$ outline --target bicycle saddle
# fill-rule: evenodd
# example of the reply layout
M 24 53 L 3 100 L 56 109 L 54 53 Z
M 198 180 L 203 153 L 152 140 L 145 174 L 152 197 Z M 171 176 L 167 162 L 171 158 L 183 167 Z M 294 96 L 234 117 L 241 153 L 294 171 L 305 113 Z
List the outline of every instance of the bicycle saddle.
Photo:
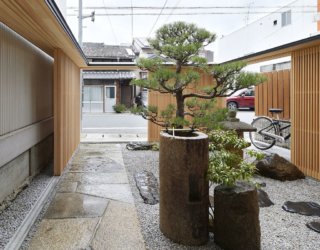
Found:
M 280 113 L 284 110 L 282 109 L 270 108 L 269 111 L 271 113 Z

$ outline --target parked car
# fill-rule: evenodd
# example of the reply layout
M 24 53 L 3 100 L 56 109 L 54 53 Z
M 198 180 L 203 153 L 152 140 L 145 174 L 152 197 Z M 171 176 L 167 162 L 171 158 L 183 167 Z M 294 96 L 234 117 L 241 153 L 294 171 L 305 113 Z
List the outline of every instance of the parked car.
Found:
M 227 108 L 232 110 L 242 108 L 247 108 L 254 109 L 255 105 L 255 99 L 254 88 L 244 88 L 246 89 L 242 89 L 236 92 L 229 97 L 226 98 L 226 102 Z

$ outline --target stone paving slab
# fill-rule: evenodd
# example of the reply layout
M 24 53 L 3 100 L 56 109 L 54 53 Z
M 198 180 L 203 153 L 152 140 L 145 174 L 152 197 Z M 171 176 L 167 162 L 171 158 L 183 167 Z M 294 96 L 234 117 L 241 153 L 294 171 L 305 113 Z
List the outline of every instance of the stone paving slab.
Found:
M 128 182 L 127 174 L 123 162 L 121 145 L 117 144 L 81 144 L 78 151 L 70 165 L 63 175 L 61 179 L 57 193 L 50 205 L 30 246 L 30 249 L 90 249 L 90 245 L 93 249 L 145 249 L 130 186 Z
M 54 249 L 56 250 L 85 249 L 89 245 L 96 228 L 100 218 L 78 218 L 76 219 L 62 219 L 58 220 L 54 219 L 46 219 L 42 220 L 38 230 L 36 234 L 31 241 L 29 248 L 31 250 L 50 250 Z
M 134 204 L 130 204 L 119 202 L 111 201 L 104 216 L 103 217 L 91 245 L 92 249 L 98 250 L 107 249 L 113 249 L 122 250 L 129 249 L 127 250 L 137 249 L 135 250 L 145 249 L 145 245 L 140 230 L 140 228 Z
M 57 193 L 49 207 L 45 215 L 45 218 L 78 218 L 95 217 L 102 216 L 105 210 L 108 203 L 108 200 L 101 198 L 83 194 L 75 193 Z
M 134 202 L 129 184 L 102 184 L 96 185 L 84 184 L 80 184 L 77 189 L 77 192 L 81 193 L 109 199 L 123 202 L 132 203 Z

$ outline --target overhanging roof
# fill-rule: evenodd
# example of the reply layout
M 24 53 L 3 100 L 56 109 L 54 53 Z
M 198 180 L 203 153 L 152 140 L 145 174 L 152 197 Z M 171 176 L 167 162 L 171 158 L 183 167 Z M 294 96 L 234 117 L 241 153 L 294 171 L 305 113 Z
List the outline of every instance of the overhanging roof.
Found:
M 136 78 L 134 72 L 130 71 L 83 71 L 83 79 L 131 79 Z
M 315 46 L 320 45 L 320 34 L 318 35 L 312 36 L 307 38 L 296 41 L 279 46 L 262 51 L 241 57 L 228 61 L 222 63 L 226 63 L 234 61 L 243 60 L 248 62 L 249 63 L 256 63 L 268 60 L 276 59 L 281 57 L 290 56 L 293 51 L 295 51 Z
M 87 65 L 86 59 L 82 51 L 68 26 L 65 21 L 57 6 L 53 0 L 33 0 L 23 1 L 14 0 L 10 1 L 0 1 L 0 21 L 2 22 L 48 54 L 53 57 L 55 48 L 59 48 L 63 50 L 66 55 L 77 65 L 80 67 L 86 67 Z

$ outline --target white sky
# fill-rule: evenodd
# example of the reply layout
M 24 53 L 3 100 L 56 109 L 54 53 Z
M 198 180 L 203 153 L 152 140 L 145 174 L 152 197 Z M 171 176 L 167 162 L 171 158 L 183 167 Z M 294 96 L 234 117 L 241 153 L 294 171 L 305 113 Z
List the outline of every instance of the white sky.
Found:
M 162 8 L 167 1 L 166 7 L 207 7 L 228 6 L 228 8 L 222 9 L 217 8 L 195 9 L 180 10 L 176 9 L 163 10 L 163 13 L 172 14 L 168 16 L 160 16 L 156 23 L 157 16 L 133 16 L 133 37 L 144 37 L 153 36 L 155 30 L 164 24 L 179 20 L 180 21 L 191 22 L 212 32 L 216 33 L 218 37 L 228 34 L 263 16 L 279 8 L 294 1 L 291 0 L 197 0 L 101 0 L 83 0 L 83 15 L 90 14 L 94 9 L 87 9 L 86 7 L 98 6 L 105 7 L 131 6 L 131 1 L 133 6 L 149 6 Z M 94 23 L 88 18 L 83 20 L 83 42 L 102 42 L 109 44 L 131 43 L 132 39 L 132 20 L 130 15 L 126 16 L 101 16 L 97 15 Z M 74 7 L 78 8 L 78 0 L 67 0 L 67 21 L 77 39 L 78 35 L 78 10 L 69 7 Z M 131 9 L 127 10 L 115 10 L 95 9 L 95 14 L 131 13 Z M 185 12 L 190 13 L 217 12 L 226 14 L 194 15 L 174 15 Z M 133 13 L 160 13 L 162 9 L 148 9 L 146 10 L 133 10 Z M 229 8 L 233 7 L 244 7 L 246 8 Z

